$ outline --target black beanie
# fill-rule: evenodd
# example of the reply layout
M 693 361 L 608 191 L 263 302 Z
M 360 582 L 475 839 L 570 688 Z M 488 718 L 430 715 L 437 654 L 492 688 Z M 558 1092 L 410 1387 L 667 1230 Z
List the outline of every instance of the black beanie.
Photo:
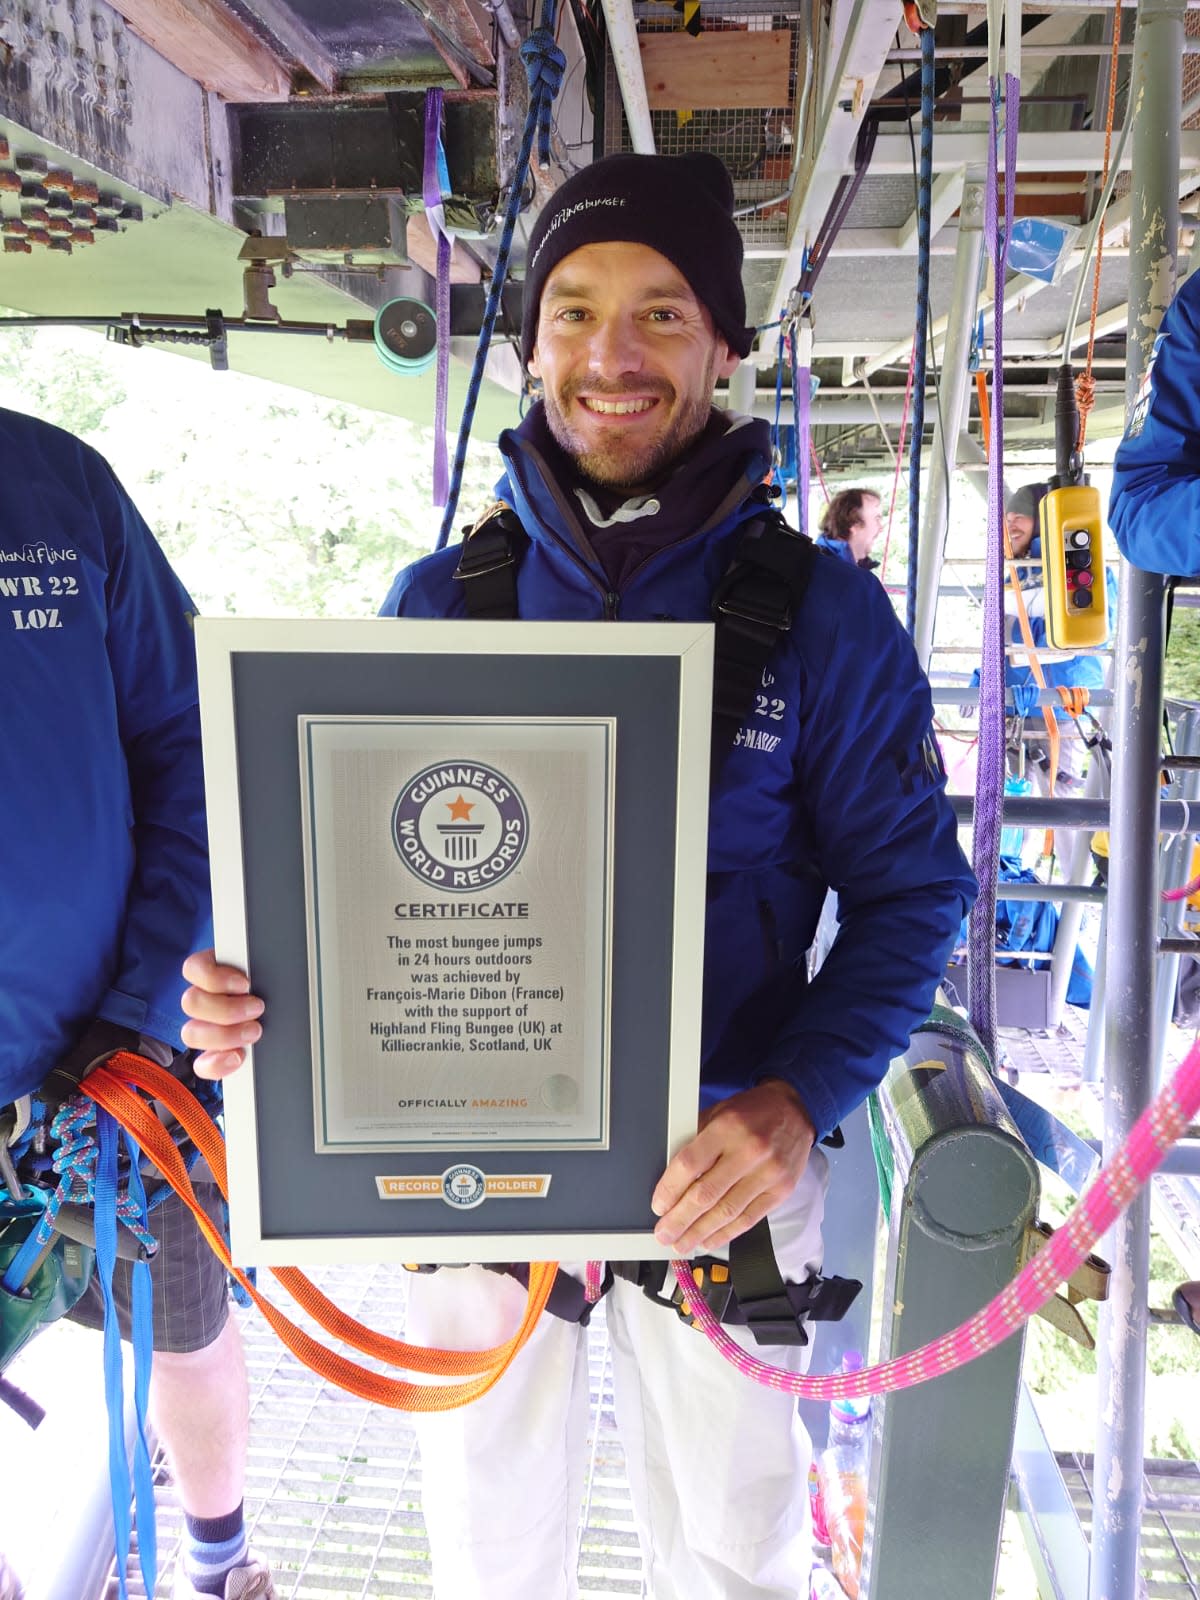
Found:
M 745 295 L 741 275 L 743 249 L 741 236 L 733 216 L 734 193 L 729 173 L 720 158 L 706 152 L 677 156 L 622 154 L 601 158 L 570 178 L 553 196 L 536 221 L 528 247 L 522 318 L 522 357 L 527 365 L 536 339 L 540 301 L 545 281 L 558 262 L 585 245 L 618 241 L 643 244 L 660 253 L 676 267 L 712 316 L 715 326 L 731 349 L 743 358 L 749 354 L 756 330 L 746 327 Z

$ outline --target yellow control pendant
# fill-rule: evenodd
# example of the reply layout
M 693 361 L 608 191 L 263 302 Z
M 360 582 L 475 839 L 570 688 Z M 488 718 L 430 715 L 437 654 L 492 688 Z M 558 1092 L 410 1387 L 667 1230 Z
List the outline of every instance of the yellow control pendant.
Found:
M 1069 649 L 1103 646 L 1108 636 L 1105 570 L 1103 556 L 1101 508 L 1098 490 L 1088 485 L 1073 485 L 1050 490 L 1040 503 L 1039 516 L 1045 595 L 1045 618 L 1048 642 L 1053 648 Z

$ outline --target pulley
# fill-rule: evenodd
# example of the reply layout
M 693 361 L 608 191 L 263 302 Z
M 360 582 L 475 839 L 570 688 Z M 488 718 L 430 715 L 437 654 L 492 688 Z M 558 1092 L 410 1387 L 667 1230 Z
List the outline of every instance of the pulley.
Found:
M 414 375 L 426 369 L 433 363 L 436 353 L 436 319 L 432 310 L 421 301 L 409 298 L 399 298 L 388 302 L 379 309 L 374 322 L 374 340 L 377 356 L 388 369 L 401 375 Z

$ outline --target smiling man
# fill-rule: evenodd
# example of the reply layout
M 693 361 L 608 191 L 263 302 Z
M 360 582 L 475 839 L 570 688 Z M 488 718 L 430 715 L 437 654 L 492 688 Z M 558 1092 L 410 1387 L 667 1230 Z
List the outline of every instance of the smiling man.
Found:
M 848 564 L 814 557 L 807 590 L 780 638 L 713 788 L 709 846 L 700 1127 L 646 1197 L 659 1240 L 681 1255 L 724 1262 L 730 1241 L 766 1219 L 783 1282 L 761 1340 L 765 1359 L 798 1371 L 808 1362 L 804 1328 L 818 1284 L 827 1160 L 819 1145 L 877 1083 L 926 1012 L 975 885 L 960 852 L 932 732 L 929 689 L 880 584 Z M 578 621 L 710 619 L 717 585 L 775 520 L 762 484 L 772 462 L 767 424 L 712 409 L 712 386 L 750 352 L 731 180 L 715 156 L 606 158 L 571 178 L 541 215 L 529 244 L 522 348 L 544 398 L 500 443 L 507 471 L 496 492 L 522 526 L 508 615 Z M 803 1600 L 811 1566 L 806 1478 L 811 1446 L 790 1397 L 745 1379 L 671 1309 L 664 1263 L 624 1263 L 606 1302 L 617 1412 L 650 1587 L 658 1600 Z M 577 1532 L 588 1426 L 588 1374 L 579 1265 L 563 1267 L 557 1315 L 544 1317 L 508 1375 L 478 1403 L 418 1418 L 425 1509 L 438 1600 L 565 1600 L 576 1595 Z M 421 1344 L 480 1349 L 510 1336 L 526 1296 L 515 1278 L 470 1265 L 412 1277 L 407 1336 Z M 189 961 L 188 1038 L 214 1077 L 235 1069 L 263 1011 L 242 977 L 207 954 Z M 435 553 L 398 576 L 383 612 L 407 619 L 482 614 L 458 549 Z M 814 981 L 806 982 L 806 962 L 828 886 L 838 892 L 842 930 Z M 730 1336 L 756 1350 L 755 1336 L 742 1324 Z

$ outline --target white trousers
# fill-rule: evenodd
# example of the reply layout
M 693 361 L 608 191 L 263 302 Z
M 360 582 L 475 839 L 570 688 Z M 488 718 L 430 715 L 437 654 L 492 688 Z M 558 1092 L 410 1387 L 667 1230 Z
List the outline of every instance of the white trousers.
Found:
M 643 1555 L 653 1600 L 807 1600 L 811 1562 L 807 1477 L 812 1448 L 792 1398 L 754 1383 L 725 1361 L 700 1333 L 620 1279 L 604 1301 L 612 1352 L 616 1413 Z M 509 1371 L 481 1400 L 458 1410 L 414 1418 L 421 1451 L 423 1508 L 432 1551 L 435 1596 L 445 1600 L 574 1600 L 589 1411 L 586 1330 L 545 1314 Z M 410 1277 L 407 1335 L 415 1343 L 462 1349 L 487 1347 L 509 1337 L 519 1319 L 526 1292 L 513 1280 L 475 1266 Z M 793 1196 L 769 1219 L 777 1257 L 784 1278 L 798 1282 L 821 1266 L 821 1224 L 829 1166 L 818 1148 Z M 795 1373 L 806 1369 L 811 1347 L 758 1347 L 746 1329 L 728 1330 L 744 1348 Z

